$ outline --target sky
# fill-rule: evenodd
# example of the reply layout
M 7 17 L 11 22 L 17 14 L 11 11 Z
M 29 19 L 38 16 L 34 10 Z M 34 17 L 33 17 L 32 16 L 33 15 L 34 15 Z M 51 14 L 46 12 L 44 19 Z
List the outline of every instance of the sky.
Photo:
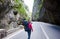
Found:
M 24 3 L 28 6 L 29 12 L 32 12 L 34 0 L 24 0 Z

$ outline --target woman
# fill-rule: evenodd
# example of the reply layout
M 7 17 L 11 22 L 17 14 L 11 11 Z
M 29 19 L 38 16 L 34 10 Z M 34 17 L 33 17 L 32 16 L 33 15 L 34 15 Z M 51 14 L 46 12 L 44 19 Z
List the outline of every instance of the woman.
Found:
M 25 18 L 22 23 L 24 26 L 25 31 L 28 33 L 28 39 L 30 39 L 31 33 L 31 29 L 33 32 L 32 24 L 30 20 L 26 21 Z
M 32 24 L 30 20 L 28 20 L 28 26 L 29 30 L 27 31 L 28 35 L 28 39 L 30 39 L 31 33 L 31 29 L 33 32 Z

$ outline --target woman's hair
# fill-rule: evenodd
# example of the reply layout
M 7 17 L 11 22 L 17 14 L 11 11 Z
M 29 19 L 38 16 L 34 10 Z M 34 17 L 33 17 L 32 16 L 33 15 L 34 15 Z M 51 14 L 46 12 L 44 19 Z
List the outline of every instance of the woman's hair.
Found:
M 22 20 L 27 20 L 25 18 Z

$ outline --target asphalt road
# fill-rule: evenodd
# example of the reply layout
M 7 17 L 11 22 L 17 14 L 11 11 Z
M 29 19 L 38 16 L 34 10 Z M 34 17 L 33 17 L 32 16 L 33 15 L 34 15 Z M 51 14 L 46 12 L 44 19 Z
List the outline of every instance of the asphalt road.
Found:
M 31 39 L 60 39 L 60 27 L 59 26 L 46 23 L 40 22 L 35 22 L 31 23 L 33 24 L 33 32 L 31 34 Z M 18 31 L 14 33 L 7 37 L 5 38 L 8 39 L 27 39 L 28 35 L 27 37 L 27 31 L 26 33 L 23 29 L 22 31 Z

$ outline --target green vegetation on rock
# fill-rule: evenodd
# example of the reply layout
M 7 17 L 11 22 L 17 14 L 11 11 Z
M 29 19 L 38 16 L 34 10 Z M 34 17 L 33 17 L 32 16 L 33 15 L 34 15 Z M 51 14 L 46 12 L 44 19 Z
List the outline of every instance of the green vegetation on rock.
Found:
M 22 1 L 20 0 L 14 0 L 15 3 L 13 8 L 18 11 L 21 15 L 26 16 L 27 14 L 26 15 L 26 10 Z

